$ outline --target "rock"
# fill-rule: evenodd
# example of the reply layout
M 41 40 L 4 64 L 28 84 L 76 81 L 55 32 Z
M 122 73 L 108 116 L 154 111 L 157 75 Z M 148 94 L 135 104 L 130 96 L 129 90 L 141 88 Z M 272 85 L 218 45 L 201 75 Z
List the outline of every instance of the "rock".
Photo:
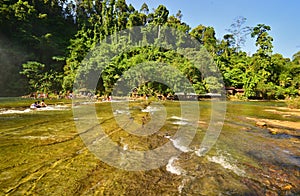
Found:
M 269 128 L 269 134 L 270 132 L 273 136 L 274 135 L 278 134 L 278 131 L 276 130 L 277 129 Z
M 269 180 L 265 179 L 262 181 L 264 185 L 270 186 L 271 184 Z
M 270 190 L 267 190 L 265 195 L 268 196 L 278 196 L 278 194 L 277 193 Z
M 252 130 L 248 127 L 244 127 L 240 130 L 248 132 Z
M 292 186 L 289 184 L 281 188 L 283 191 L 287 191 L 291 190 Z
M 271 168 L 268 169 L 268 170 L 273 173 L 276 173 L 276 170 Z
M 265 128 L 266 126 L 267 128 L 267 124 L 265 122 L 261 121 L 257 121 L 256 124 L 256 126 Z

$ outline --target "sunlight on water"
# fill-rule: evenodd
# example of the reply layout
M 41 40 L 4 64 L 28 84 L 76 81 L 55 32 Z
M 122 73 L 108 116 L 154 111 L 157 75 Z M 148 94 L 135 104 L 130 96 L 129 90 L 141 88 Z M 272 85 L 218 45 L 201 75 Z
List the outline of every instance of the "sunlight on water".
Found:
M 175 156 L 171 155 L 166 158 L 166 163 L 159 168 L 146 171 L 127 171 L 113 167 L 103 162 L 90 151 L 81 139 L 80 134 L 92 134 L 91 130 L 87 130 L 83 133 L 79 133 L 75 126 L 75 122 L 85 119 L 75 119 L 69 106 L 51 104 L 47 110 L 32 110 L 22 107 L 1 107 L 0 115 L 0 195 L 59 195 L 63 194 L 70 195 L 269 195 L 299 195 L 300 191 L 300 161 L 300 138 L 299 128 L 292 128 L 299 120 L 300 112 L 296 111 L 290 112 L 282 107 L 274 107 L 270 102 L 266 107 L 264 103 L 229 103 L 228 109 L 223 129 L 216 143 L 211 150 L 199 148 L 208 127 L 211 112 L 209 102 L 199 102 L 201 112 L 196 134 L 189 145 L 184 144 L 182 138 L 176 136 L 179 126 L 187 130 L 194 126 L 191 119 L 179 117 L 181 113 L 177 102 L 161 102 L 166 107 L 167 115 L 163 125 L 157 132 L 146 136 L 139 136 L 131 134 L 120 128 L 113 115 L 127 115 L 127 121 L 132 120 L 141 125 L 144 115 L 148 118 L 144 128 L 159 114 L 159 108 L 154 105 L 150 106 L 142 102 L 130 102 L 130 110 L 112 110 L 111 102 L 96 104 L 97 110 L 97 120 L 109 138 L 116 144 L 120 146 L 120 152 L 110 152 L 110 156 L 120 155 L 120 163 L 131 164 L 127 159 L 127 153 L 131 150 L 145 151 L 157 148 L 169 142 L 179 154 Z M 255 122 L 262 119 L 266 121 L 267 127 L 258 127 Z M 97 143 L 96 137 L 90 143 Z M 104 146 L 101 150 L 106 150 Z
M 238 161 L 231 158 L 229 153 L 225 153 L 219 152 L 217 156 L 207 156 L 207 159 L 212 162 L 219 164 L 226 169 L 228 169 L 232 171 L 238 175 L 241 176 L 243 176 L 245 173 L 246 172 L 236 166 L 235 163 Z

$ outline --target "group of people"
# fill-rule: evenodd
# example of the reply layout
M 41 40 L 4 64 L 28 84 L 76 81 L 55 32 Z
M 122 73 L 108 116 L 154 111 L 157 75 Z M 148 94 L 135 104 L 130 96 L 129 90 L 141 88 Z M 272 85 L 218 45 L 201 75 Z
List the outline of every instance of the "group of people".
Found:
M 33 109 L 45 107 L 47 106 L 45 102 L 44 101 L 43 99 L 40 103 L 40 101 L 35 102 L 31 104 L 30 108 Z

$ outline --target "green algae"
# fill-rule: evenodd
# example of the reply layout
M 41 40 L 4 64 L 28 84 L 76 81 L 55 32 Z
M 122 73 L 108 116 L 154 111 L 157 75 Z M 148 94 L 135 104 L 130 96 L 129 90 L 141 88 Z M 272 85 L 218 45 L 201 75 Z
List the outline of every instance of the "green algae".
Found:
M 72 110 L 34 111 L 28 113 L 0 115 L 0 193 L 6 195 L 147 195 L 235 195 L 277 193 L 282 195 L 295 194 L 300 192 L 299 173 L 299 166 L 296 161 L 299 160 L 299 140 L 292 140 L 288 138 L 279 139 L 273 137 L 265 130 L 255 126 L 255 122 L 249 121 L 245 117 L 277 119 L 281 120 L 284 117 L 265 111 L 265 109 L 284 106 L 271 103 L 228 102 L 225 124 L 216 144 L 205 156 L 199 157 L 193 151 L 199 147 L 211 119 L 210 101 L 199 102 L 200 116 L 196 134 L 189 147 L 192 151 L 180 154 L 176 163 L 184 172 L 180 175 L 170 173 L 165 166 L 147 171 L 128 171 L 110 166 L 102 161 L 88 149 L 77 129 Z M 165 136 L 174 136 L 179 126 L 173 123 L 172 116 L 181 116 L 181 111 L 178 102 L 167 102 L 162 103 L 167 109 L 167 119 L 161 129 L 153 134 L 141 137 L 130 134 L 118 126 L 109 102 L 96 104 L 97 118 L 101 127 L 111 140 L 124 148 L 126 143 L 128 149 L 139 150 L 151 150 L 165 144 L 169 141 Z M 130 115 L 135 123 L 141 125 L 143 124 L 143 117 L 148 115 L 146 123 L 151 121 L 151 115 L 140 111 L 150 104 L 145 102 L 131 102 L 130 107 Z M 1 103 L 1 107 L 16 105 L 14 101 Z M 296 121 L 294 117 L 290 117 L 284 120 Z M 27 101 L 25 101 L 20 107 L 26 106 Z M 236 170 L 245 172 L 241 174 L 235 171 Z M 281 177 L 275 174 L 280 173 Z

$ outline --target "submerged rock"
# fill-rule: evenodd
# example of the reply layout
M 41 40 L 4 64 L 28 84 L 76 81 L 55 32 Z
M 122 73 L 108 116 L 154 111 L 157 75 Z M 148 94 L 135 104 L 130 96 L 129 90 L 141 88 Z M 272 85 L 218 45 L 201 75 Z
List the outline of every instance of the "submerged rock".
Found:
M 289 183 L 288 185 L 281 187 L 281 190 L 286 191 L 288 191 L 292 189 L 292 187 Z
M 256 124 L 256 126 L 264 128 L 268 127 L 267 126 L 266 122 L 262 121 L 257 121 Z
M 269 128 L 268 131 L 269 129 L 269 134 L 270 132 L 273 136 L 274 135 L 278 134 L 278 130 L 273 128 Z

